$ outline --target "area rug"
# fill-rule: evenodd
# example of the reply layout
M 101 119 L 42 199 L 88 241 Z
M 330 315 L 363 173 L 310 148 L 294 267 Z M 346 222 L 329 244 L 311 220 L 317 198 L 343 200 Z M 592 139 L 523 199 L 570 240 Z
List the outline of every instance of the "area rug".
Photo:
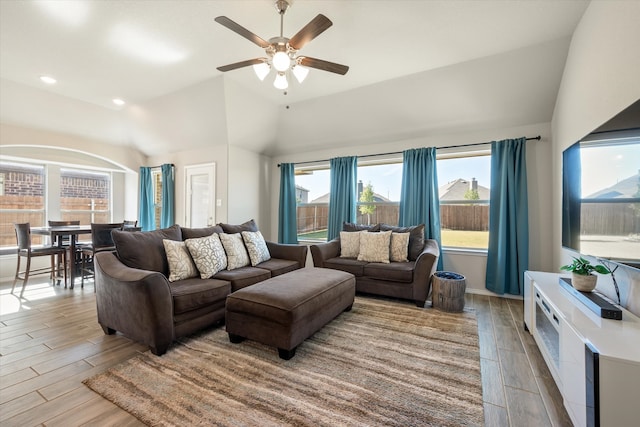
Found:
M 287 362 L 279 358 L 276 349 L 246 340 L 239 344 L 230 344 L 224 326 L 181 340 L 161 357 L 146 352 L 84 381 L 87 386 L 149 425 L 296 426 L 458 426 L 484 425 L 476 316 L 474 312 L 446 313 L 429 308 L 420 309 L 408 303 L 361 297 L 357 297 L 352 311 L 343 313 L 299 346 L 295 356 Z

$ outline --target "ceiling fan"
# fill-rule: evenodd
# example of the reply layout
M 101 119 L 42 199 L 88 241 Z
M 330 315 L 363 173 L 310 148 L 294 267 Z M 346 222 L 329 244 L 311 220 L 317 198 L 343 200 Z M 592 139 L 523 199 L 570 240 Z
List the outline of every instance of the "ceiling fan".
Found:
M 286 74 L 289 70 L 293 73 L 297 80 L 301 83 L 309 72 L 308 67 L 343 75 L 347 73 L 349 67 L 339 64 L 298 54 L 299 50 L 305 45 L 330 27 L 333 23 L 326 16 L 319 14 L 290 39 L 283 36 L 283 21 L 284 15 L 293 0 L 275 0 L 275 6 L 280 16 L 280 36 L 273 37 L 266 41 L 252 32 L 225 16 L 216 16 L 215 21 L 264 49 L 267 56 L 243 61 L 223 66 L 217 67 L 218 71 L 225 72 L 252 65 L 259 79 L 263 81 L 273 67 L 276 72 L 274 86 L 279 89 L 286 89 L 288 85 Z

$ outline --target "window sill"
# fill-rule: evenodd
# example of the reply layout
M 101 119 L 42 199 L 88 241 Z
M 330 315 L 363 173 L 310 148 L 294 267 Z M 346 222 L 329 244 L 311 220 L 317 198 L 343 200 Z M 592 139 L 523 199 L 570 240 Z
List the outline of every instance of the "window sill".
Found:
M 453 255 L 460 255 L 475 256 L 486 257 L 488 253 L 488 249 L 469 248 L 449 247 L 443 247 L 442 250 L 443 253 Z

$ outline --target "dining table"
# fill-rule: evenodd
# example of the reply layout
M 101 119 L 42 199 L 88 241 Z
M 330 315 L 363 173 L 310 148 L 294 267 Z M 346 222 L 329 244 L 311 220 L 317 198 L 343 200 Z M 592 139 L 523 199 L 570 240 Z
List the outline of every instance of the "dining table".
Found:
M 70 251 L 72 258 L 76 252 L 76 236 L 84 234 L 91 234 L 91 225 L 66 225 L 64 226 L 38 226 L 30 228 L 32 234 L 38 235 L 49 236 L 53 245 L 58 243 L 58 239 L 62 239 L 63 236 L 70 236 Z M 75 266 L 72 265 L 69 272 L 70 282 L 70 289 L 74 289 L 75 271 Z

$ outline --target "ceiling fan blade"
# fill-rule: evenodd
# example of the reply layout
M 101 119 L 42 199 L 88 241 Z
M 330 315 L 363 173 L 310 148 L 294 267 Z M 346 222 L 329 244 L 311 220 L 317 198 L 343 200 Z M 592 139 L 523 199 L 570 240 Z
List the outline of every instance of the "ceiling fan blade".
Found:
M 299 50 L 307 43 L 315 38 L 330 27 L 333 25 L 332 21 L 322 14 L 319 14 L 289 40 L 289 45 L 294 49 Z
M 270 44 L 266 41 L 260 37 L 225 16 L 219 16 L 215 18 L 215 21 L 224 26 L 257 45 L 263 48 L 267 48 Z
M 224 72 L 233 70 L 244 67 L 261 63 L 265 62 L 266 58 L 254 58 L 256 59 L 247 60 L 223 66 L 217 67 L 217 70 Z
M 300 64 L 307 67 L 314 68 L 342 75 L 345 75 L 349 69 L 349 67 L 344 65 L 339 64 L 323 60 L 310 57 L 300 57 L 299 60 Z

